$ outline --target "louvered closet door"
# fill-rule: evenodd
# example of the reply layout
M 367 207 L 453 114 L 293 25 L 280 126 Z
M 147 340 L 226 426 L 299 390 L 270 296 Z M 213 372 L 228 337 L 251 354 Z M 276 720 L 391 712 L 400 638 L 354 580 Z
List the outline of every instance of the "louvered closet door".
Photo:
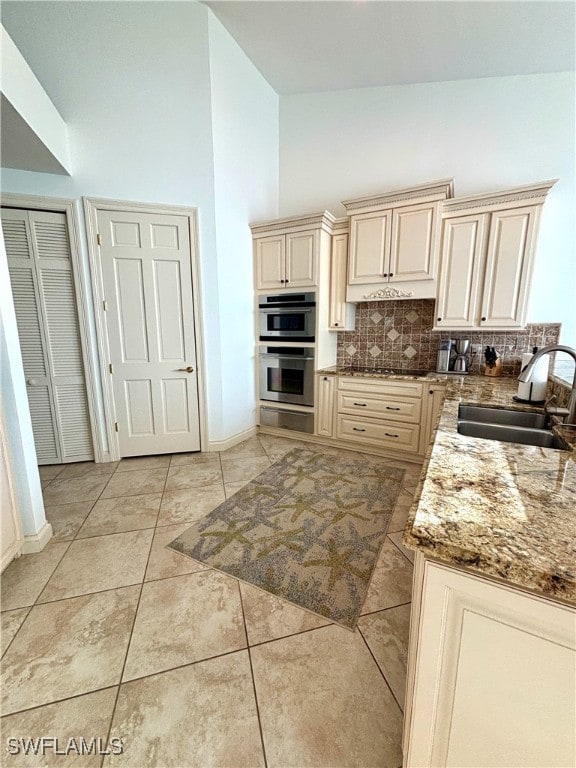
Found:
M 38 461 L 42 464 L 85 460 L 93 458 L 92 444 L 68 234 L 65 214 L 56 213 L 2 209 L 2 221 L 13 293 Z

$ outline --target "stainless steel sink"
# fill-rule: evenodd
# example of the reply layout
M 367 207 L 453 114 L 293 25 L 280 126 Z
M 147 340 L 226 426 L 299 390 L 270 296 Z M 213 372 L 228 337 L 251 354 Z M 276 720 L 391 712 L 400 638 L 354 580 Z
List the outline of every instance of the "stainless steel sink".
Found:
M 556 437 L 553 433 L 547 430 L 498 424 L 493 424 L 470 421 L 458 421 L 458 432 L 466 436 L 482 438 L 542 447 L 565 450 L 563 442 Z
M 542 429 L 546 429 L 549 425 L 549 419 L 545 414 L 519 411 L 481 406 L 459 405 L 458 420 L 523 427 Z
M 566 445 L 549 430 L 549 418 L 544 414 L 518 411 L 480 406 L 459 405 L 457 431 L 466 436 L 502 441 L 555 449 L 566 450 Z

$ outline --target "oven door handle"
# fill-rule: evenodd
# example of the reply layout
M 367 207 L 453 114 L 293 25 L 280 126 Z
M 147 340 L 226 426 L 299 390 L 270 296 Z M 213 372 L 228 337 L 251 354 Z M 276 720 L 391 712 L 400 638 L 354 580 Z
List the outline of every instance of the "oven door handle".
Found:
M 297 307 L 289 308 L 275 308 L 277 309 L 269 308 L 264 308 L 260 307 L 259 311 L 263 314 L 283 314 L 287 313 L 294 314 L 295 312 L 300 313 L 309 313 L 313 311 L 312 308 L 301 308 Z
M 291 361 L 315 360 L 315 356 L 308 356 L 302 357 L 278 355 L 270 353 L 260 353 L 259 358 L 272 358 L 276 360 Z

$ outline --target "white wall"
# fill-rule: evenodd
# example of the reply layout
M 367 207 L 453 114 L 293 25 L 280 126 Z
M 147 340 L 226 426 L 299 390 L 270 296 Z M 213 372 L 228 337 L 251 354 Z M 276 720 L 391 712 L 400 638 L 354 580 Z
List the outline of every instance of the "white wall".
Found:
M 22 155 L 27 151 L 38 155 L 38 159 L 43 160 L 41 146 L 59 172 L 70 173 L 70 158 L 67 126 L 16 46 L 2 25 L 0 25 L 0 90 L 14 110 L 19 115 L 23 122 L 17 137 L 10 137 L 14 143 L 18 144 L 18 139 L 25 137 L 20 148 Z M 37 142 L 29 141 L 26 128 L 35 136 Z M 7 104 L 3 101 L 3 109 L 8 108 Z M 28 169 L 34 166 L 25 165 Z
M 329 92 L 282 97 L 280 108 L 280 212 L 282 216 L 327 208 L 337 216 L 346 213 L 339 201 L 447 177 L 455 177 L 456 195 L 481 193 L 559 177 L 545 205 L 528 317 L 529 322 L 563 322 L 562 341 L 576 346 L 576 304 L 574 297 L 576 275 L 574 211 L 576 207 L 574 171 L 575 167 L 574 74 L 556 74 L 470 80 Z
M 201 274 L 204 314 L 210 440 L 221 440 L 234 432 L 223 420 L 223 358 L 221 322 L 229 326 L 220 304 L 219 273 L 225 274 L 226 261 L 219 265 L 216 252 L 215 196 L 208 24 L 212 14 L 203 4 L 174 2 L 40 2 L 36 3 L 2 2 L 2 22 L 68 125 L 74 174 L 72 178 L 3 169 L 2 184 L 3 191 L 73 198 L 92 196 L 192 206 L 199 208 Z M 229 171 L 236 187 L 249 187 L 251 175 L 247 173 L 255 154 L 252 149 L 241 165 Z M 252 361 L 244 359 L 234 373 L 234 380 L 251 380 Z M 245 392 L 239 403 L 242 423 L 247 423 L 253 411 L 253 394 L 247 402 Z M 235 62 L 240 72 L 250 69 L 244 55 L 236 51 Z M 245 115 L 241 111 L 234 119 L 235 132 L 249 131 L 240 124 Z M 245 305 L 235 323 L 251 323 Z M 252 73 L 243 92 L 258 91 Z M 218 163 L 220 169 L 227 157 L 220 151 Z M 276 208 L 277 190 L 268 204 Z M 226 182 L 226 171 L 219 170 L 218 178 Z M 250 202 L 258 208 L 259 193 Z M 222 109 L 216 125 L 224 124 Z M 255 135 L 264 141 L 264 128 Z
M 252 427 L 255 422 L 254 339 L 254 319 L 252 243 L 248 222 L 276 217 L 278 213 L 279 104 L 277 95 L 252 64 L 217 18 L 211 15 L 209 23 L 210 65 L 214 159 L 216 242 L 218 281 L 218 295 L 221 343 L 222 408 L 223 434 L 234 435 Z

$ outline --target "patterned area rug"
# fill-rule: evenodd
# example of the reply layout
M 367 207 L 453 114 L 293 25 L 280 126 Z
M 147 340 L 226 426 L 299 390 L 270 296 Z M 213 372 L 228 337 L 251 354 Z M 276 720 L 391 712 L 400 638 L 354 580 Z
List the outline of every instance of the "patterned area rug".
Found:
M 295 449 L 266 470 L 205 517 L 194 524 L 169 545 L 173 549 L 351 629 L 355 627 L 401 486 L 404 470 L 368 461 Z

